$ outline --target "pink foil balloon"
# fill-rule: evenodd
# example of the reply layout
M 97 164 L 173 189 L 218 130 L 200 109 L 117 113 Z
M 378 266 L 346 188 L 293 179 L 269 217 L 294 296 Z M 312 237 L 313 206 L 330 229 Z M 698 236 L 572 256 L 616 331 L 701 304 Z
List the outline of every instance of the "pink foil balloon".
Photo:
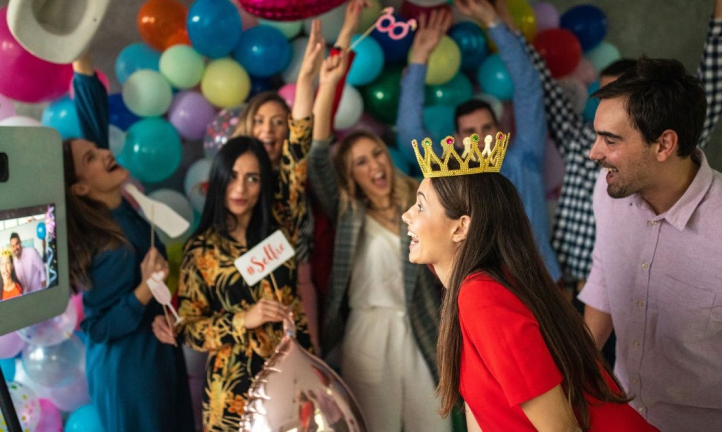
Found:
M 294 21 L 317 16 L 330 10 L 342 4 L 346 0 L 239 0 L 240 6 L 254 16 L 274 21 Z
M 0 10 L 0 93 L 15 100 L 28 103 L 36 103 L 54 100 L 66 93 L 73 74 L 71 65 L 61 65 L 48 62 L 40 59 L 27 52 L 13 37 L 7 25 L 7 6 Z
M 16 112 L 11 99 L 1 94 L 0 95 L 0 121 L 6 118 L 15 116 Z
M 285 100 L 290 109 L 292 108 L 295 101 L 296 87 L 296 83 L 288 83 L 283 86 L 278 90 L 278 94 Z

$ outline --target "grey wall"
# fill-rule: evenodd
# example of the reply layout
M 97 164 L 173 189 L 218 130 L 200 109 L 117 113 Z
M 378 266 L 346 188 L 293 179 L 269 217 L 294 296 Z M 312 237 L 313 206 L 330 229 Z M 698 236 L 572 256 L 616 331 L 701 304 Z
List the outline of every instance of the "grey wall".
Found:
M 699 61 L 707 27 L 708 20 L 713 8 L 714 0 L 594 0 L 548 0 L 561 11 L 578 4 L 594 3 L 608 14 L 609 32 L 607 40 L 617 46 L 625 57 L 637 57 L 643 53 L 651 57 L 670 57 L 680 59 L 690 71 L 695 71 Z M 102 28 L 93 43 L 92 48 L 95 63 L 114 81 L 114 67 L 115 59 L 120 50 L 128 44 L 140 41 L 136 23 L 136 15 L 144 0 L 111 0 L 111 5 Z M 718 128 L 707 150 L 707 154 L 713 167 L 722 171 L 722 128 Z M 117 82 L 112 82 L 112 91 L 120 91 Z M 190 5 L 193 0 L 179 0 L 183 4 Z M 6 6 L 9 0 L 0 0 L 0 6 Z

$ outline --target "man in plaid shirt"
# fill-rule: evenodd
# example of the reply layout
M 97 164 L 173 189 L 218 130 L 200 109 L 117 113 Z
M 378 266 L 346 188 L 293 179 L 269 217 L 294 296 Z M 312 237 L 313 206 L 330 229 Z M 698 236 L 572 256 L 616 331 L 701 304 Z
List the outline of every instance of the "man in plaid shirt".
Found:
M 591 269 L 592 263 L 592 252 L 595 241 L 595 223 L 592 202 L 594 186 L 600 169 L 596 162 L 589 159 L 588 154 L 596 139 L 596 134 L 592 123 L 585 122 L 580 114 L 574 111 L 572 103 L 567 100 L 557 82 L 551 78 L 550 73 L 541 57 L 529 43 L 525 43 L 529 54 L 542 79 L 548 129 L 566 165 L 566 172 L 557 209 L 552 238 L 552 244 L 564 274 L 578 281 L 578 289 L 582 287 Z M 722 0 L 716 0 L 714 14 L 711 19 L 701 62 L 697 74 L 704 86 L 708 105 L 704 128 L 697 146 L 704 149 L 722 112 Z M 602 84 L 607 84 L 619 76 L 602 77 Z

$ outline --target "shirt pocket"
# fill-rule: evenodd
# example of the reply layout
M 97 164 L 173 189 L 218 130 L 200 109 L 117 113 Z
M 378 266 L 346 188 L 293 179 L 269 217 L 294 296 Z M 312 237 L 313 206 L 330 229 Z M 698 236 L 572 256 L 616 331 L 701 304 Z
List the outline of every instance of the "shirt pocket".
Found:
M 678 276 L 665 275 L 660 284 L 660 300 L 658 321 L 662 340 L 691 341 L 698 341 L 715 332 L 711 328 L 712 313 L 717 295 L 712 289 L 717 286 L 703 281 L 699 277 L 695 277 L 695 285 L 691 285 Z

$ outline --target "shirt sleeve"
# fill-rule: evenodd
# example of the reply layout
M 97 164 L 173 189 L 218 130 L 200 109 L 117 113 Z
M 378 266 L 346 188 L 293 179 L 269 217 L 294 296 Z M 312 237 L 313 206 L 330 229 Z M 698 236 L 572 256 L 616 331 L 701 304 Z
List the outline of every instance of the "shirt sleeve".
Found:
M 204 259 L 200 250 L 194 250 L 186 251 L 181 266 L 178 293 L 179 308 L 178 313 L 184 320 L 181 329 L 181 334 L 185 342 L 193 349 L 199 351 L 217 351 L 225 345 L 238 344 L 246 346 L 249 339 L 244 323 L 245 312 L 237 312 L 213 311 L 209 300 L 211 295 L 210 288 L 197 264 L 198 259 Z M 245 305 L 244 309 L 248 309 L 251 305 Z
M 516 127 L 514 144 L 520 152 L 525 155 L 525 160 L 535 164 L 538 169 L 544 165 L 546 128 L 544 113 L 543 95 L 539 72 L 535 68 L 525 51 L 524 45 L 508 28 L 505 24 L 500 24 L 489 29 L 489 34 L 499 49 L 498 52 L 508 71 L 514 84 L 513 105 Z
M 475 279 L 465 282 L 462 286 L 458 301 L 461 326 L 469 336 L 474 347 L 494 378 L 502 388 L 510 408 L 532 399 L 552 389 L 562 381 L 562 377 L 543 338 L 537 321 L 529 309 L 513 294 L 495 281 Z
M 338 215 L 340 199 L 335 171 L 331 163 L 331 149 L 330 151 L 331 138 L 323 140 L 314 140 L 309 154 L 308 161 L 309 165 L 308 176 L 312 191 L 320 204 L 324 212 L 328 216 L 332 223 L 336 222 Z
M 581 292 L 578 296 L 578 299 L 587 305 L 606 313 L 611 313 L 611 309 L 607 291 L 602 260 L 599 251 L 599 242 L 596 242 L 592 254 L 592 267 L 588 278 Z M 599 233 L 599 226 L 604 205 L 602 201 L 608 197 L 605 186 L 606 182 L 604 171 L 598 176 L 594 191 L 593 200 L 594 215 L 595 213 L 596 232 Z
M 425 89 L 424 86 L 427 67 L 425 64 L 419 64 L 413 63 L 408 66 L 404 75 L 401 81 L 401 88 L 396 126 L 397 128 L 399 149 L 408 161 L 413 164 L 417 163 L 416 158 L 412 143 L 415 138 L 420 144 L 422 140 L 429 135 L 424 128 L 423 121 L 424 93 Z
M 706 147 L 719 120 L 722 109 L 722 19 L 711 18 L 708 33 L 697 75 L 701 81 L 705 91 L 707 102 L 707 111 L 702 133 L 698 142 L 698 146 L 702 148 Z
M 133 291 L 128 289 L 128 285 L 134 285 L 134 269 L 129 269 L 126 263 L 134 261 L 131 254 L 126 247 L 100 253 L 94 260 L 90 273 L 92 285 L 91 289 L 83 293 L 83 301 L 85 317 L 81 324 L 82 329 L 93 342 L 100 343 L 108 343 L 121 338 L 137 330 L 141 323 L 145 307 L 136 297 Z
M 84 138 L 94 143 L 100 148 L 109 149 L 109 108 L 107 91 L 95 73 L 91 76 L 75 73 L 73 80 L 73 87 L 75 94 L 75 104 L 82 133 Z

